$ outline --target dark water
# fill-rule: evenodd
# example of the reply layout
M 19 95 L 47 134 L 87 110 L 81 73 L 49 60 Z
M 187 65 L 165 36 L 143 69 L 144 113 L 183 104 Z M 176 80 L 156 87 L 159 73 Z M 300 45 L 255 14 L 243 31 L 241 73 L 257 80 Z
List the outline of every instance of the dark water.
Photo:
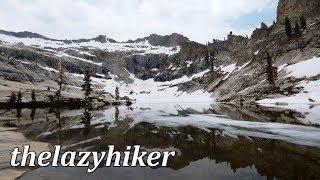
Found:
M 220 104 L 194 103 L 196 104 L 162 104 L 134 105 L 130 107 L 113 107 L 106 109 L 93 110 L 89 112 L 82 110 L 52 110 L 46 109 L 14 111 L 4 113 L 9 117 L 18 117 L 18 119 L 7 121 L 2 125 L 16 125 L 27 138 L 38 141 L 48 142 L 52 145 L 61 144 L 65 151 L 69 150 L 105 151 L 110 144 L 115 145 L 117 150 L 124 151 L 127 145 L 140 145 L 146 150 L 174 150 L 179 154 L 169 160 L 167 168 L 133 167 L 128 168 L 102 167 L 90 174 L 86 173 L 86 168 L 59 168 L 48 167 L 31 170 L 24 174 L 20 179 L 89 179 L 221 179 L 320 179 L 320 130 L 318 125 L 319 119 L 314 118 L 312 110 L 301 111 L 293 110 L 256 107 L 246 108 Z

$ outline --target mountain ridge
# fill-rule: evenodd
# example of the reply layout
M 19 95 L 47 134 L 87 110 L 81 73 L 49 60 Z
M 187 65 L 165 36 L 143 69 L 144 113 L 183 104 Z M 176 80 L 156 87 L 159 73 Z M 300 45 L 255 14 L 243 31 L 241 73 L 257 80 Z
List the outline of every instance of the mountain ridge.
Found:
M 156 46 L 163 46 L 168 47 L 181 46 L 183 43 L 191 41 L 188 38 L 178 33 L 173 33 L 169 35 L 164 35 L 152 34 L 148 36 L 140 38 L 138 38 L 135 40 L 130 40 L 122 42 L 115 40 L 104 35 L 98 35 L 97 37 L 91 38 L 69 39 L 59 39 L 49 38 L 41 34 L 28 31 L 18 31 L 20 32 L 10 31 L 0 29 L 0 34 L 2 34 L 19 38 L 37 38 L 45 40 L 55 41 L 59 42 L 63 42 L 67 44 L 76 43 L 88 42 L 93 40 L 102 43 L 135 43 L 142 42 L 148 40 L 151 45 Z

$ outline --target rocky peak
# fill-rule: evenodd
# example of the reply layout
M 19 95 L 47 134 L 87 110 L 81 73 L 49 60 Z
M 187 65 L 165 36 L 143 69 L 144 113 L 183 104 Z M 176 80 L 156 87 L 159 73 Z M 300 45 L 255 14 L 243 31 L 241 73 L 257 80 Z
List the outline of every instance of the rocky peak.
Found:
M 279 0 L 277 12 L 277 22 L 283 24 L 286 17 L 290 18 L 293 21 L 298 21 L 301 16 L 305 16 L 308 20 L 312 20 L 320 15 L 320 1 L 318 0 Z
M 103 35 L 98 35 L 100 36 L 96 36 L 98 37 L 91 39 L 96 41 L 98 42 L 105 43 L 107 42 L 114 43 L 118 42 L 113 39 L 107 38 L 107 37 Z
M 97 37 L 92 40 L 94 40 L 98 42 L 104 43 L 108 42 L 107 37 L 103 35 L 101 35 L 97 36 Z
M 249 39 L 247 38 L 249 37 L 244 37 L 240 35 L 237 35 L 229 34 L 227 38 L 227 43 L 230 48 L 238 48 L 242 45 L 247 43 Z
M 0 30 L 0 34 L 9 35 L 7 36 L 12 36 L 20 38 L 38 38 L 47 40 L 50 39 L 42 35 L 36 33 L 28 32 L 30 31 L 14 32 L 10 31 Z
M 132 41 L 127 41 L 130 42 L 140 42 L 145 41 L 147 40 L 151 45 L 156 46 L 162 46 L 169 47 L 180 46 L 185 43 L 189 41 L 190 40 L 186 37 L 182 35 L 177 33 L 174 33 L 170 35 L 160 36 L 162 35 L 152 34 L 150 36 L 142 38 L 140 38 L 136 40 Z

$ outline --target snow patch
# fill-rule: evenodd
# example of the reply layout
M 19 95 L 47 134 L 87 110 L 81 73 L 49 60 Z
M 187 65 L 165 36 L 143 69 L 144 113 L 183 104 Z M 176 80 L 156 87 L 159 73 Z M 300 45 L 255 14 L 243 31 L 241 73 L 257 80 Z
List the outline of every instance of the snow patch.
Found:
M 304 115 L 307 117 L 300 120 L 305 121 L 307 121 L 307 123 L 319 124 L 320 122 L 320 80 L 316 80 L 318 81 L 302 81 L 299 85 L 298 83 L 297 87 L 304 87 L 303 91 L 297 94 L 293 95 L 289 97 L 276 98 L 274 99 L 269 98 L 258 101 L 256 102 L 259 104 L 266 107 L 282 107 L 288 109 L 292 109 L 300 112 L 304 112 Z M 311 102 L 314 101 L 316 102 Z
M 292 65 L 286 66 L 285 69 L 289 74 L 288 73 L 287 77 L 293 77 L 297 78 L 308 77 L 316 76 L 320 74 L 320 58 L 318 57 L 314 57 L 314 58 L 304 61 L 302 61 Z
M 115 89 L 118 85 L 120 93 L 120 96 L 127 96 L 132 99 L 136 99 L 136 101 L 147 103 L 162 102 L 200 102 L 204 101 L 208 102 L 212 102 L 211 93 L 206 92 L 201 90 L 199 90 L 192 92 L 186 92 L 178 91 L 177 85 L 181 83 L 187 82 L 192 80 L 192 79 L 201 77 L 210 71 L 208 70 L 195 74 L 190 77 L 186 76 L 181 77 L 181 78 L 170 81 L 162 82 L 155 82 L 154 79 L 143 80 L 139 79 L 132 74 L 130 74 L 130 77 L 133 81 L 133 83 L 128 84 L 124 82 L 116 82 L 115 78 L 109 79 L 104 79 L 92 78 L 93 82 L 95 82 L 104 85 L 104 91 L 114 94 Z
M 64 53 L 58 53 L 60 54 L 56 54 L 56 56 L 61 57 L 68 57 L 79 60 L 85 62 L 97 65 L 98 66 L 102 66 L 102 63 L 97 63 L 90 60 L 84 59 L 85 58 L 81 58 L 74 56 L 72 56 L 68 54 Z

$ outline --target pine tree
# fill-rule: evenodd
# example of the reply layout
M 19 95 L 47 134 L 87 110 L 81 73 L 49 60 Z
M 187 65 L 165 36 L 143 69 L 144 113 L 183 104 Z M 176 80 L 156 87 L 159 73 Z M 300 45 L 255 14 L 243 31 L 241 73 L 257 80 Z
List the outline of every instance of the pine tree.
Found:
M 285 29 L 287 37 L 291 37 L 293 32 L 292 31 L 292 26 L 290 21 L 288 17 L 286 17 L 285 20 Z
M 57 80 L 59 87 L 58 92 L 57 90 L 56 97 L 57 99 L 61 99 L 62 88 L 63 84 L 67 83 L 65 82 L 66 80 L 65 81 L 66 76 L 65 78 L 64 67 L 63 62 L 60 61 L 59 64 L 59 71 L 58 75 Z
M 214 70 L 214 63 L 215 55 L 216 54 L 212 53 L 210 54 L 209 54 L 210 68 L 212 74 Z
M 306 30 L 307 28 L 307 22 L 305 17 L 303 16 L 301 16 L 300 19 L 301 28 L 302 30 Z
M 133 69 L 133 74 L 136 74 L 137 70 L 137 68 L 136 67 L 138 63 L 136 55 L 135 57 L 134 55 L 132 60 L 133 66 L 132 65 Z
M 120 99 L 119 91 L 119 87 L 117 86 L 116 85 L 115 92 L 115 99 L 118 100 Z
M 17 103 L 21 103 L 22 101 L 22 92 L 23 91 L 19 90 L 17 96 Z
M 107 67 L 103 67 L 102 70 L 102 74 L 106 76 L 109 74 L 109 69 L 108 71 Z
M 277 72 L 277 68 L 273 66 L 272 58 L 269 53 L 266 53 L 267 63 L 266 69 L 268 78 L 267 76 L 267 78 L 270 86 L 271 85 L 274 91 L 275 88 L 276 89 Z
M 36 102 L 36 97 L 35 92 L 36 91 L 32 90 L 31 95 L 32 102 Z
M 208 46 L 207 46 L 204 53 L 205 53 L 204 62 L 205 62 L 205 66 L 209 66 L 209 53 Z
M 301 32 L 300 26 L 299 25 L 297 21 L 294 28 L 294 33 L 296 37 L 299 37 Z
M 86 70 L 84 75 L 83 82 L 84 80 L 84 84 L 82 86 L 82 91 L 84 91 L 85 100 L 87 103 L 90 102 L 90 96 L 92 92 L 92 87 L 90 86 L 92 86 L 91 82 L 91 78 L 90 74 L 88 70 Z
M 212 74 L 214 70 L 214 64 L 213 60 L 214 62 L 214 56 L 216 56 L 212 53 L 210 53 L 209 48 L 209 42 L 206 47 L 205 54 L 205 62 L 208 67 L 209 65 L 210 71 L 211 75 Z

